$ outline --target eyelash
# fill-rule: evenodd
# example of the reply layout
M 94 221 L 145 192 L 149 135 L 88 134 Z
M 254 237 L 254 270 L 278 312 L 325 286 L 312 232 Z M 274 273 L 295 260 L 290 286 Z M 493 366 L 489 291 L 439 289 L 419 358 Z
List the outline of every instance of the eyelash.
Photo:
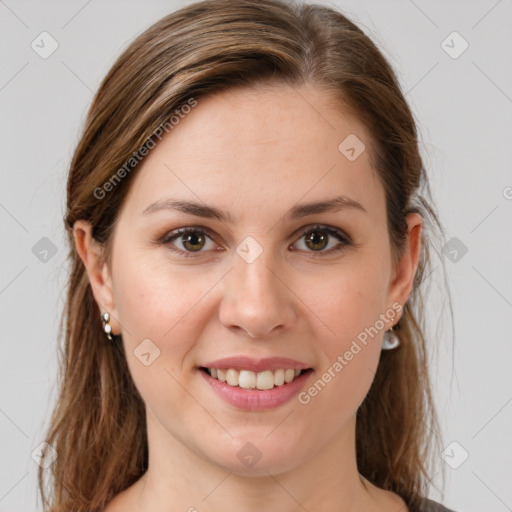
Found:
M 321 225 L 312 225 L 302 230 L 299 235 L 299 239 L 309 233 L 316 231 L 321 231 L 336 238 L 340 241 L 339 245 L 327 251 L 322 251 L 318 252 L 312 251 L 306 251 L 312 253 L 313 257 L 324 257 L 323 254 L 328 254 L 337 253 L 345 247 L 354 245 L 350 238 L 341 230 L 329 226 Z M 181 228 L 168 233 L 164 235 L 159 242 L 160 244 L 169 245 L 170 249 L 184 257 L 189 258 L 199 257 L 202 251 L 195 252 L 185 251 L 179 249 L 172 245 L 172 242 L 180 236 L 189 233 L 198 233 L 203 236 L 205 235 L 211 239 L 212 239 L 212 234 L 208 229 L 200 227 L 191 226 L 189 227 Z

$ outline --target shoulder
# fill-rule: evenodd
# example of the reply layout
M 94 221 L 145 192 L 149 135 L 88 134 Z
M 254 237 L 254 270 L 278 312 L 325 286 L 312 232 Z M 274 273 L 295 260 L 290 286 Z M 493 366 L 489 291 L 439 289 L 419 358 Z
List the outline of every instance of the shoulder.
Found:
M 414 512 L 456 512 L 451 509 L 446 508 L 441 504 L 427 498 L 422 498 L 418 507 Z

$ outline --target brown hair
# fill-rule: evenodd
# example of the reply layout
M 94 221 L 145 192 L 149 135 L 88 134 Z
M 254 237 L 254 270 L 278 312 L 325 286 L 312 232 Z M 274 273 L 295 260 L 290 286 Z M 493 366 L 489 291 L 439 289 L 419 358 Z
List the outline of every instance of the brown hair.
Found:
M 399 349 L 383 352 L 372 387 L 358 411 L 356 436 L 358 472 L 379 487 L 398 493 L 413 510 L 420 496 L 426 495 L 433 438 L 438 438 L 439 430 L 431 394 L 425 336 L 423 282 L 430 266 L 429 241 L 436 228 L 443 229 L 429 201 L 430 190 L 419 150 L 415 122 L 391 66 L 367 35 L 342 14 L 325 6 L 282 2 L 278 0 L 209 0 L 192 4 L 161 19 L 134 40 L 114 64 L 100 86 L 87 115 L 84 131 L 74 154 L 69 171 L 65 224 L 69 239 L 71 267 L 66 306 L 61 325 L 66 332 L 60 352 L 59 394 L 45 440 L 57 450 L 58 457 L 48 470 L 39 469 L 39 488 L 46 511 L 100 511 L 117 494 L 132 484 L 146 471 L 148 458 L 144 404 L 129 374 L 122 343 L 107 343 L 84 265 L 77 254 L 72 233 L 74 222 L 82 218 L 92 224 L 94 238 L 106 247 L 106 262 L 110 261 L 109 245 L 116 218 L 137 166 L 129 157 L 155 140 L 155 133 L 186 101 L 232 87 L 246 87 L 265 82 L 298 86 L 307 82 L 322 88 L 341 106 L 348 107 L 365 125 L 371 137 L 370 155 L 385 190 L 388 227 L 392 252 L 397 261 L 403 251 L 407 232 L 406 213 L 419 212 L 424 219 L 421 257 L 411 294 L 396 329 L 401 342 Z M 109 192 L 106 200 L 98 199 L 98 191 L 128 160 L 131 164 L 125 175 Z M 51 478 L 51 490 L 45 489 L 45 475 Z

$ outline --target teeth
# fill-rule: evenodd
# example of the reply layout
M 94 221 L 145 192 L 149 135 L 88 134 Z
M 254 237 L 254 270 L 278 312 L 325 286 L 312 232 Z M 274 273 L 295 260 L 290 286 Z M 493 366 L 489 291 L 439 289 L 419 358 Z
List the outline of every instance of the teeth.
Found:
M 285 381 L 285 370 L 281 369 L 277 369 L 274 373 L 275 385 L 278 386 L 283 385 Z
M 287 369 L 284 374 L 285 382 L 288 383 L 292 381 L 294 379 L 295 373 L 294 369 Z
M 292 382 L 302 371 L 298 369 L 286 369 L 266 370 L 258 373 L 248 370 L 222 369 L 208 368 L 210 375 L 222 382 L 226 382 L 228 385 L 245 389 L 252 389 L 267 390 L 271 389 L 275 386 L 280 386 L 286 383 Z
M 257 381 L 256 375 L 253 371 L 241 370 L 238 377 L 238 386 L 245 389 L 254 388 L 256 387 Z
M 228 369 L 226 372 L 226 383 L 232 386 L 238 386 L 239 378 L 239 372 L 236 370 L 232 369 Z
M 275 380 L 273 372 L 269 370 L 257 373 L 257 388 L 261 390 L 268 390 L 273 388 L 275 384 Z M 255 372 L 250 372 L 253 373 Z

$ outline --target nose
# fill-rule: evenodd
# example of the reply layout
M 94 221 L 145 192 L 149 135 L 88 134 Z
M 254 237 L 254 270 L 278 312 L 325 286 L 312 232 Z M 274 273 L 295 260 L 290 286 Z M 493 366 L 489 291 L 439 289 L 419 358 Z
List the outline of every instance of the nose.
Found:
M 294 306 L 294 294 L 286 282 L 283 273 L 278 271 L 274 260 L 264 251 L 257 259 L 249 263 L 236 254 L 234 258 L 234 267 L 225 278 L 224 296 L 220 308 L 220 321 L 227 329 L 243 331 L 253 338 L 262 339 L 268 339 L 276 335 L 280 336 L 296 322 L 296 310 Z

